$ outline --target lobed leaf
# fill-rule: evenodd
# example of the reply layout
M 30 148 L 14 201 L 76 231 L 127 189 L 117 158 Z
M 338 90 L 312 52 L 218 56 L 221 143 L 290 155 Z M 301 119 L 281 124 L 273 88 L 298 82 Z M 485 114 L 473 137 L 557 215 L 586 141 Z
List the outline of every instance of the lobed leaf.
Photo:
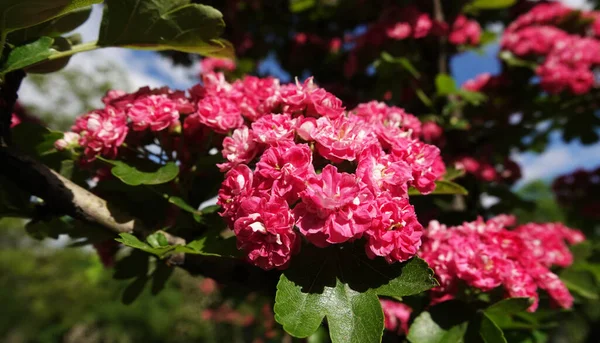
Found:
M 423 260 L 415 258 L 404 263 L 387 264 L 383 259 L 370 260 L 366 256 L 362 247 L 357 244 L 322 249 L 307 245 L 281 277 L 278 286 L 275 305 L 276 320 L 283 325 L 285 330 L 295 337 L 307 337 L 317 330 L 323 319 L 327 318 L 332 342 L 380 342 L 383 328 L 381 308 L 377 296 L 382 295 L 399 297 L 419 293 L 437 285 L 432 272 Z
M 142 171 L 121 161 L 102 159 L 104 158 L 98 158 L 114 166 L 111 170 L 112 174 L 126 184 L 131 186 L 148 185 L 154 185 L 166 183 L 176 178 L 179 173 L 179 167 L 173 162 L 169 162 L 156 170 L 151 172 Z
M 107 0 L 100 30 L 98 45 L 103 46 L 120 46 L 135 49 L 160 50 L 174 50 L 205 55 L 224 57 L 233 57 L 233 49 L 230 43 L 220 38 L 225 25 L 221 13 L 212 7 L 198 4 L 190 4 L 188 0 L 155 0 L 151 1 L 137 0 Z
M 433 192 L 432 192 L 427 195 L 436 195 L 453 194 L 468 195 L 468 191 L 463 187 L 451 181 L 443 180 L 435 181 L 436 187 Z M 409 195 L 423 195 L 416 189 L 411 187 L 408 192 Z
M 33 42 L 13 49 L 8 55 L 7 59 L 0 67 L 0 76 L 15 70 L 21 69 L 39 62 L 43 61 L 51 55 L 51 48 L 54 42 L 54 39 L 49 37 L 41 37 Z

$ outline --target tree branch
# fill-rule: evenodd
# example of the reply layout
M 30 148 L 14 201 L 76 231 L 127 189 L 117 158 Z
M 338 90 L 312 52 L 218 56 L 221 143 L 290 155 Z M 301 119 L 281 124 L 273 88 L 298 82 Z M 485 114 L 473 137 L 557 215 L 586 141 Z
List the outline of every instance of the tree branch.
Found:
M 447 44 L 447 40 L 446 36 L 440 36 L 439 39 L 438 67 L 438 73 L 448 73 L 447 63 L 448 55 L 446 49 Z M 434 18 L 437 21 L 441 23 L 445 21 L 445 18 L 442 5 L 441 0 L 433 0 L 433 4 Z
M 4 82 L 0 86 L 0 146 L 7 146 L 11 144 L 10 128 L 13 110 L 18 97 L 17 93 L 22 81 L 25 76 L 25 72 L 21 70 L 16 70 L 5 75 Z
M 120 210 L 101 198 L 69 180 L 31 157 L 22 154 L 10 147 L 0 147 L 0 172 L 20 188 L 44 200 L 45 204 L 53 213 L 69 215 L 74 218 L 98 225 L 115 233 L 137 233 L 143 236 L 153 233 L 140 220 Z M 185 239 L 163 232 L 169 243 L 186 245 Z M 183 264 L 183 254 L 173 254 L 168 262 L 172 264 Z

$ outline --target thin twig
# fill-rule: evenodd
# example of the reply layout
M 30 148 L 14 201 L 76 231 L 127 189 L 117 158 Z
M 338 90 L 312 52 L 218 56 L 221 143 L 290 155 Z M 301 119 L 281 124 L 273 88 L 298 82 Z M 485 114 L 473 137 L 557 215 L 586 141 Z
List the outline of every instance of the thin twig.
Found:
M 438 68 L 438 73 L 448 73 L 447 62 L 447 53 L 446 49 L 447 43 L 447 39 L 444 35 L 439 38 Z M 445 18 L 442 6 L 441 0 L 433 0 L 434 16 L 435 20 L 441 23 L 445 22 Z

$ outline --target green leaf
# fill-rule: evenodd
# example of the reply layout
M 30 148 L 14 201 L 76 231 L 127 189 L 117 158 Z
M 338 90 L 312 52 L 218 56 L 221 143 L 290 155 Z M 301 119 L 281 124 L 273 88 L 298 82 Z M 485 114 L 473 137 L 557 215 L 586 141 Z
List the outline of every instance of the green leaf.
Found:
M 459 169 L 448 167 L 443 177 L 443 180 L 447 181 L 451 181 L 465 175 L 465 170 L 463 169 Z
M 231 43 L 218 37 L 222 34 L 225 25 L 221 13 L 212 7 L 198 4 L 190 4 L 188 0 L 155 0 L 151 1 L 133 0 L 106 0 L 105 9 L 101 25 L 98 46 L 120 46 L 134 49 L 155 50 L 174 50 L 205 55 L 225 57 L 233 57 L 233 49 Z
M 27 122 L 23 122 L 12 129 L 14 144 L 23 152 L 32 156 L 39 157 L 55 151 L 54 144 L 56 140 L 63 138 L 64 133 L 56 131 L 52 131 L 38 124 Z
M 478 10 L 494 10 L 503 9 L 514 5 L 517 0 L 475 0 L 467 6 L 471 8 Z
M 52 60 L 44 60 L 32 65 L 26 67 L 26 72 L 31 73 L 50 73 L 55 72 L 67 66 L 71 56 L 67 56 L 65 57 L 59 58 Z M 62 52 L 67 51 L 72 49 L 72 44 L 68 38 L 62 37 L 54 37 L 54 43 L 51 49 L 56 52 Z
M 218 230 L 211 230 L 203 235 L 202 237 L 189 243 L 185 246 L 179 246 L 175 248 L 175 252 L 180 252 L 207 256 L 228 257 L 241 257 L 242 253 L 237 248 L 235 235 L 227 238 L 222 238 Z
M 290 0 L 289 6 L 290 12 L 295 13 L 305 11 L 312 8 L 316 5 L 316 0 Z
M 133 235 L 128 233 L 119 233 L 120 238 L 116 238 L 115 240 L 127 246 L 144 251 L 157 256 L 160 258 L 163 258 L 173 251 L 177 246 L 161 246 L 155 241 L 155 247 L 141 241 Z
M 144 289 L 149 279 L 148 277 L 144 275 L 137 278 L 126 287 L 124 291 L 121 299 L 122 303 L 128 305 L 132 303 L 140 296 Z
M 493 319 L 494 317 L 499 316 L 510 315 L 525 311 L 533 304 L 533 299 L 521 297 L 522 298 L 510 298 L 504 299 L 496 303 L 491 305 L 485 309 L 485 313 Z
M 141 171 L 134 167 L 128 165 L 122 161 L 110 160 L 98 157 L 100 159 L 115 166 L 111 170 L 112 174 L 126 184 L 131 186 L 148 185 L 154 185 L 166 183 L 178 177 L 179 169 L 174 162 L 169 162 L 156 170 L 151 172 Z
M 65 33 L 71 32 L 84 23 L 89 18 L 92 8 L 91 6 L 77 9 L 64 15 L 34 26 L 15 31 L 10 33 L 7 38 L 8 42 L 14 45 L 19 45 L 23 43 L 42 36 L 46 36 L 55 38 Z
M 186 211 L 195 214 L 201 214 L 202 212 L 194 208 L 185 202 L 182 198 L 174 196 L 172 196 L 168 198 L 169 202 Z
M 435 80 L 436 89 L 438 95 L 442 96 L 452 94 L 456 92 L 458 88 L 454 80 L 450 75 L 446 74 L 438 74 Z
M 15 30 L 33 26 L 35 25 L 83 8 L 91 6 L 92 4 L 101 3 L 103 0 L 4 0 L 0 2 L 0 18 L 4 18 L 0 22 L 0 31 L 10 32 Z
M 288 279 L 283 273 L 277 286 L 275 309 L 275 319 L 282 324 L 285 330 L 293 336 L 301 338 L 308 337 L 318 329 L 324 317 L 327 317 L 331 339 L 335 343 L 345 343 L 380 342 L 383 330 L 383 314 L 379 300 L 373 291 L 369 291 L 362 293 L 355 291 L 338 279 L 333 284 L 324 286 L 320 292 L 303 292 L 301 286 Z
M 537 66 L 535 62 L 524 60 L 517 57 L 511 52 L 509 51 L 501 51 L 499 54 L 499 58 L 508 64 L 509 66 L 514 67 L 523 67 L 528 68 L 534 70 Z
M 585 298 L 595 300 L 599 299 L 599 291 L 598 287 L 595 282 L 593 274 L 587 271 L 581 270 L 566 269 L 561 271 L 559 275 L 560 278 L 570 291 L 572 291 Z
M 413 343 L 457 343 L 462 342 L 470 319 L 474 314 L 461 303 L 457 301 L 449 301 L 437 305 L 417 316 L 409 329 L 407 339 Z
M 484 313 L 480 313 L 481 316 L 479 324 L 480 325 L 479 329 L 479 333 L 481 337 L 485 343 L 507 343 L 502 330 L 498 327 L 494 321 Z
M 173 267 L 169 266 L 165 263 L 157 262 L 156 268 L 152 274 L 152 281 L 151 294 L 155 295 L 161 292 L 164 288 L 168 280 L 174 271 Z
M 332 342 L 380 342 L 382 332 L 381 311 L 376 295 L 395 296 L 399 297 L 419 293 L 437 285 L 432 272 L 424 261 L 416 258 L 404 263 L 387 264 L 382 258 L 371 260 L 367 258 L 361 244 L 321 249 L 307 244 L 281 277 L 278 286 L 275 307 L 276 320 L 283 325 L 285 330 L 295 337 L 308 337 L 318 328 L 324 317 L 327 317 Z
M 435 181 L 436 187 L 433 192 L 429 193 L 428 195 L 456 194 L 467 195 L 468 191 L 463 187 L 453 182 L 444 180 Z M 423 195 L 416 189 L 411 187 L 408 191 L 409 195 Z
M 415 78 L 420 78 L 420 74 L 418 70 L 417 70 L 409 59 L 405 57 L 395 57 L 390 54 L 386 52 L 382 52 L 381 56 L 382 60 L 383 60 L 389 63 L 395 64 L 399 64 Z
M 0 68 L 0 76 L 14 70 L 22 69 L 44 60 L 52 54 L 50 49 L 53 45 L 54 39 L 49 37 L 42 37 L 33 42 L 16 48 L 10 52 L 5 62 Z

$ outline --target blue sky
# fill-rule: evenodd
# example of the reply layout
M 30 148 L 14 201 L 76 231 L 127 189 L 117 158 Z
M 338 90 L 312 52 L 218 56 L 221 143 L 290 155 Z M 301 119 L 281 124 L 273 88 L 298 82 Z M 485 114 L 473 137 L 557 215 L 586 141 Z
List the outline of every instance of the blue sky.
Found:
M 142 86 L 159 87 L 165 85 L 179 89 L 187 89 L 196 82 L 196 76 L 199 70 L 197 65 L 190 68 L 172 65 L 170 61 L 153 52 L 111 48 L 79 54 L 73 57 L 67 68 L 89 73 L 96 72 L 96 68 L 100 65 L 116 65 L 124 70 L 123 80 L 115 82 L 117 87 L 128 91 L 132 91 Z M 571 172 L 579 168 L 591 169 L 600 166 L 600 144 L 585 147 L 576 141 L 567 144 L 561 141 L 559 134 L 553 134 L 547 150 L 541 154 L 526 153 L 522 154 L 513 154 L 513 158 L 522 166 L 523 178 L 517 186 L 538 178 L 550 180 L 561 174 Z M 485 48 L 485 53 L 467 52 L 458 56 L 451 61 L 451 72 L 459 84 L 483 72 L 499 73 L 500 67 L 499 63 L 495 56 L 498 51 L 498 44 L 492 44 Z M 26 79 L 22 87 L 20 98 L 25 104 L 31 104 L 53 106 L 51 101 L 55 94 L 49 93 L 40 94 Z M 96 39 L 101 16 L 101 7 L 95 7 L 91 17 L 77 32 L 82 34 L 84 41 L 88 41 Z M 581 0 L 568 0 L 564 1 L 572 6 L 582 6 L 585 2 Z M 63 91 L 60 87 L 56 87 L 55 92 Z M 263 68 L 270 69 L 267 62 Z

